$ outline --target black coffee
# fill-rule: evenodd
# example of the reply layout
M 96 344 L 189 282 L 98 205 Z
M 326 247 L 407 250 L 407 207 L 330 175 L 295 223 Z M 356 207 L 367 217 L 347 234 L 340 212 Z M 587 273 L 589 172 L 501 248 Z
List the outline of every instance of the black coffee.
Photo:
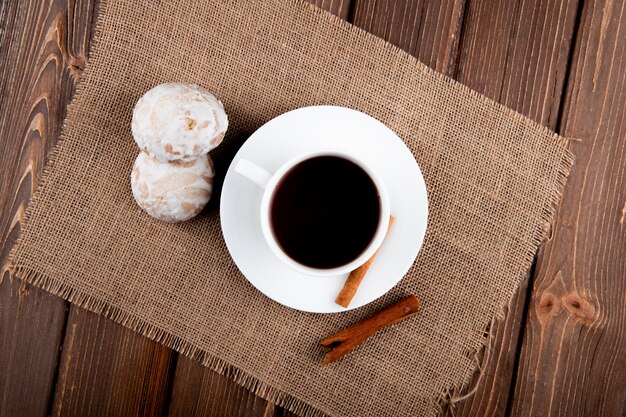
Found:
M 381 207 L 377 188 L 368 174 L 358 165 L 344 158 L 333 156 L 317 156 L 299 163 L 286 173 L 274 192 L 270 210 L 272 228 L 276 239 L 286 254 L 299 263 L 314 268 L 326 269 L 341 266 L 357 258 L 367 247 L 372 240 L 378 226 Z

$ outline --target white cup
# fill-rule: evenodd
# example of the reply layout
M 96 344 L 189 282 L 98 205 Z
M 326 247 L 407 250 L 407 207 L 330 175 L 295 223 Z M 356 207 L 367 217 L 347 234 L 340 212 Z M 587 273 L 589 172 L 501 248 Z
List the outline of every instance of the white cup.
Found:
M 342 151 L 334 150 L 325 150 L 306 153 L 293 158 L 284 163 L 277 171 L 272 174 L 249 160 L 243 159 L 239 160 L 234 168 L 236 172 L 254 182 L 264 190 L 260 207 L 260 219 L 263 236 L 273 253 L 283 262 L 298 272 L 313 276 L 334 276 L 348 273 L 365 263 L 377 250 L 385 237 L 388 226 L 390 214 L 390 206 L 387 192 L 381 179 L 374 170 L 362 161 Z M 303 161 L 318 156 L 337 156 L 353 162 L 362 168 L 370 177 L 376 186 L 380 200 L 380 215 L 377 228 L 373 237 L 366 249 L 355 259 L 348 263 L 338 267 L 321 269 L 307 266 L 296 261 L 286 254 L 278 243 L 272 230 L 270 212 L 272 199 L 275 189 L 285 174 L 289 172 L 291 168 Z

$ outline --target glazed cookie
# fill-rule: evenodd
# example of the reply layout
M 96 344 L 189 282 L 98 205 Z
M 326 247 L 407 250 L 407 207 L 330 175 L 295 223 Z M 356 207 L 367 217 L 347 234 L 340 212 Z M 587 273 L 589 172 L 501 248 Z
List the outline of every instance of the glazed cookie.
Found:
M 221 102 L 205 89 L 196 85 L 181 83 L 169 83 L 156 86 L 144 94 L 138 101 L 135 106 L 132 117 L 132 131 L 135 141 L 142 150 L 162 162 L 170 162 L 174 161 L 187 162 L 205 154 L 220 144 L 228 127 L 228 119 Z
M 139 206 L 151 216 L 157 219 L 168 222 L 178 222 L 187 220 L 199 214 L 211 197 L 214 172 L 212 161 L 207 154 L 189 162 L 171 163 L 160 162 L 144 152 L 140 152 L 135 162 L 131 175 L 131 186 L 134 198 Z

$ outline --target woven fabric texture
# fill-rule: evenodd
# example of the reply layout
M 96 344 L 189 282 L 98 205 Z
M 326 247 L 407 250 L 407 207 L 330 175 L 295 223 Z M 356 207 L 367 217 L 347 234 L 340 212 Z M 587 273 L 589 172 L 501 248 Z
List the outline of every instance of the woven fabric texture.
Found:
M 485 329 L 494 318 L 501 318 L 520 281 L 524 279 L 540 243 L 546 239 L 573 158 L 566 140 L 522 116 L 425 67 L 413 57 L 375 37 L 299 0 L 173 0 L 169 1 L 103 0 L 90 60 L 69 110 L 62 136 L 29 207 L 25 227 L 12 254 L 14 275 L 110 318 L 198 360 L 266 398 L 303 416 L 433 416 L 441 399 L 466 386 L 476 368 L 476 354 L 486 342 Z M 305 105 L 332 104 L 356 108 L 386 123 L 406 142 L 423 170 L 429 194 L 429 226 L 423 248 L 408 274 L 390 293 L 368 306 L 347 313 L 326 315 L 298 312 L 275 303 L 251 287 L 230 258 L 221 233 L 217 198 L 193 221 L 174 225 L 152 220 L 136 206 L 130 191 L 129 174 L 138 151 L 130 132 L 131 113 L 136 99 L 156 84 L 175 81 L 198 83 L 222 99 L 231 121 L 226 141 L 212 153 L 220 181 L 238 147 L 261 124 L 282 113 Z M 418 316 L 380 332 L 356 351 L 333 365 L 322 367 L 318 341 L 411 292 L 423 302 Z

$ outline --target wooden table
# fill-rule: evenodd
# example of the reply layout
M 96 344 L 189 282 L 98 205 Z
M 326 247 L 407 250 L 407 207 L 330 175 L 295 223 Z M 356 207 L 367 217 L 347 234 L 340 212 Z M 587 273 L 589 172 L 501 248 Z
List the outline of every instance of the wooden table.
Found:
M 626 383 L 626 34 L 625 1 L 616 0 L 318 0 L 314 3 L 410 52 L 431 67 L 565 135 L 582 139 L 571 144 L 577 159 L 568 183 L 551 240 L 540 248 L 527 282 L 513 299 L 505 321 L 496 325 L 492 351 L 474 395 L 460 403 L 456 416 L 619 416 L 623 411 Z M 0 285 L 0 416 L 120 416 L 143 415 L 197 416 L 286 416 L 291 414 L 263 400 L 199 364 L 102 317 L 86 311 L 34 287 L 10 279 L 7 270 L 9 250 L 18 235 L 29 197 L 57 139 L 68 103 L 85 66 L 98 12 L 98 0 L 0 0 L 0 263 L 4 279 Z

